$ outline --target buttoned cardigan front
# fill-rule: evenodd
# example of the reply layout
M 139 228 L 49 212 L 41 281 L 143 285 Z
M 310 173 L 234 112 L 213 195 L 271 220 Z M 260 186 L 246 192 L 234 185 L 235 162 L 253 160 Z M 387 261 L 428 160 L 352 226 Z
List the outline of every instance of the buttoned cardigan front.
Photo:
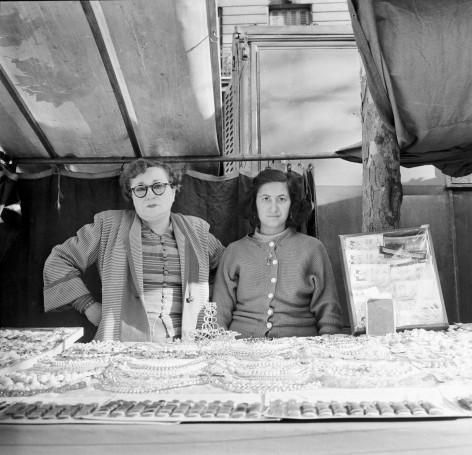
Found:
M 249 235 L 229 245 L 222 256 L 216 277 L 213 299 L 217 305 L 217 321 L 221 327 L 236 331 L 244 337 L 266 337 L 309 336 L 338 333 L 342 332 L 341 308 L 338 299 L 335 281 L 328 255 L 322 243 L 318 239 L 296 232 L 289 227 L 275 242 L 260 242 Z

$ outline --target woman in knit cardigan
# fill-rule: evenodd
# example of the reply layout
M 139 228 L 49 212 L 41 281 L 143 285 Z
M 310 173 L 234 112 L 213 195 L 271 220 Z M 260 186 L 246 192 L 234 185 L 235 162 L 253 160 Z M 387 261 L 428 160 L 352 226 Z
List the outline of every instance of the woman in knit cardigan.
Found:
M 209 272 L 216 269 L 224 247 L 209 231 L 209 224 L 200 218 L 171 213 L 171 208 L 181 180 L 180 174 L 166 164 L 147 159 L 139 159 L 127 165 L 120 178 L 120 184 L 125 198 L 133 200 L 134 210 L 111 210 L 95 214 L 94 222 L 81 228 L 76 235 L 53 249 L 45 264 L 44 271 L 44 302 L 46 312 L 71 306 L 86 316 L 97 327 L 96 340 L 142 341 L 163 342 L 186 336 L 202 324 L 203 318 L 203 308 L 209 297 Z M 92 263 L 96 263 L 102 284 L 101 302 L 96 301 L 86 287 L 80 276 Z
M 239 333 L 243 338 L 307 336 L 342 333 L 341 311 L 332 269 L 325 248 L 318 239 L 299 233 L 293 228 L 300 223 L 303 214 L 300 188 L 292 174 L 273 169 L 266 169 L 257 175 L 249 192 L 246 207 L 250 211 L 251 222 L 255 227 L 255 232 L 229 245 L 222 256 L 216 277 L 213 299 L 217 305 L 217 319 L 219 326 Z

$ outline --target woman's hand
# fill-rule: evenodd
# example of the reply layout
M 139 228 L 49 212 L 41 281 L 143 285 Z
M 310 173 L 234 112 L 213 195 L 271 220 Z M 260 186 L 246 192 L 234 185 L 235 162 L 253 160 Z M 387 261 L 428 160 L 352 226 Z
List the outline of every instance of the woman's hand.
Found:
M 90 322 L 96 326 L 98 326 L 100 323 L 102 315 L 102 304 L 98 302 L 95 302 L 85 310 L 84 314 Z

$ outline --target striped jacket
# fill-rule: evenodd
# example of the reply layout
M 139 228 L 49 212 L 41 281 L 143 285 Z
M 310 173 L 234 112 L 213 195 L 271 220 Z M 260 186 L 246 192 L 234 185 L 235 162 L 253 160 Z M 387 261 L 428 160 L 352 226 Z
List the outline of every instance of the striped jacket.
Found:
M 141 230 L 141 220 L 134 211 L 126 210 L 103 211 L 95 215 L 94 222 L 81 228 L 76 235 L 60 245 L 54 247 L 44 266 L 44 303 L 46 312 L 60 308 L 73 302 L 79 297 L 90 294 L 80 275 L 92 264 L 96 262 L 102 285 L 102 317 L 94 340 L 151 341 L 149 322 L 144 306 Z M 215 270 L 224 249 L 220 242 L 210 233 L 208 223 L 200 218 L 178 214 L 170 214 L 180 256 L 183 292 L 182 337 L 185 338 L 193 330 L 201 325 L 203 313 L 203 306 L 209 299 L 209 275 L 211 270 Z

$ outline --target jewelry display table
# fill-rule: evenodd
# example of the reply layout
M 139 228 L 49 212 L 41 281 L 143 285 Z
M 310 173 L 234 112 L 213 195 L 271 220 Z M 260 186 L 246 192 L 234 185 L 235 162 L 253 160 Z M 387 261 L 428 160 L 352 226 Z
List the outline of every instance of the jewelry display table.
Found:
M 152 450 L 176 453 L 206 453 L 214 451 L 228 453 L 292 453 L 396 453 L 472 453 L 472 330 L 462 324 L 444 332 L 414 330 L 385 337 L 326 336 L 311 338 L 288 338 L 273 340 L 237 340 L 225 334 L 215 338 L 165 344 L 103 342 L 99 343 L 76 344 L 53 358 L 42 360 L 27 369 L 0 375 L 0 435 L 2 447 L 14 453 L 54 453 L 61 450 L 67 453 L 148 453 Z

